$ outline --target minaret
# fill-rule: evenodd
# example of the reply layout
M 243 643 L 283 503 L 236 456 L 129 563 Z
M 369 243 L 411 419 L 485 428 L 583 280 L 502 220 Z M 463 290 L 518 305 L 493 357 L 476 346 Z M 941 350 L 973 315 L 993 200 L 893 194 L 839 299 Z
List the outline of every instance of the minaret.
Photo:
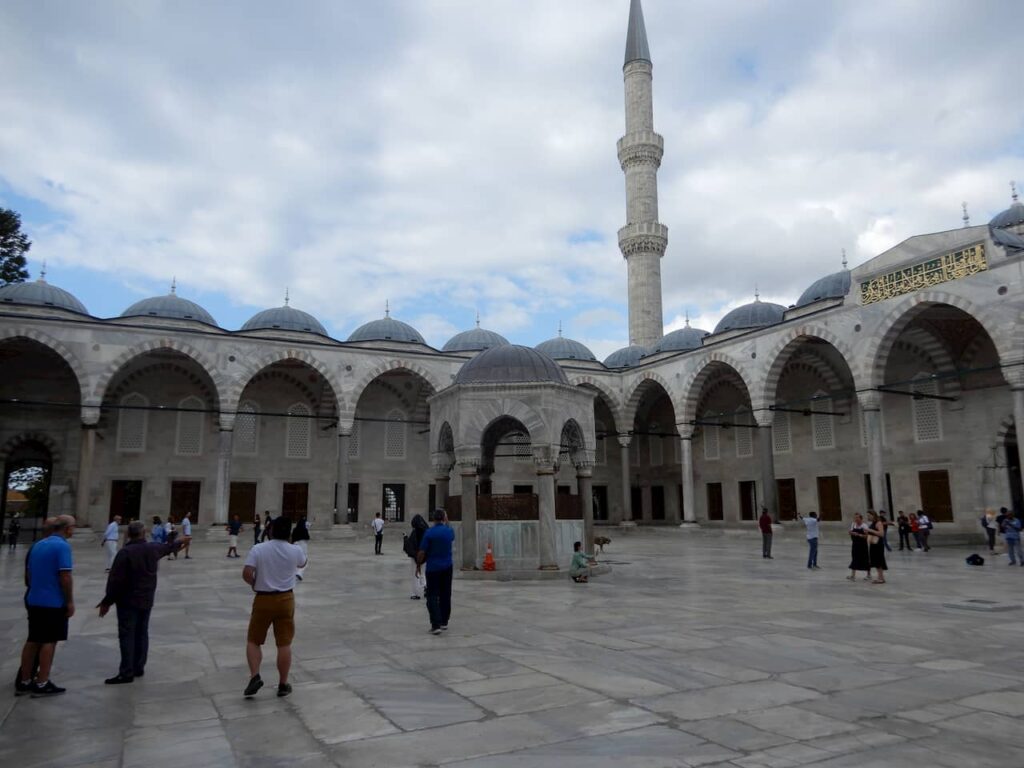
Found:
M 658 221 L 657 173 L 663 154 L 664 139 L 653 130 L 652 66 L 640 0 L 631 0 L 624 65 L 626 133 L 617 145 L 620 164 L 625 174 L 627 207 L 627 224 L 618 233 L 620 249 L 628 264 L 629 344 L 650 347 L 663 337 L 663 323 L 660 261 L 667 247 L 667 228 Z

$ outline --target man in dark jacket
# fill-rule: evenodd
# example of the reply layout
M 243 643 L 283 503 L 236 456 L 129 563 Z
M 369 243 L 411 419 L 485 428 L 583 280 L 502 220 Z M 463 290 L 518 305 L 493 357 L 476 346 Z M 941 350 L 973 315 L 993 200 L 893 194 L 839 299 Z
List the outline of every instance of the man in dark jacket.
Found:
M 140 521 L 134 521 L 128 526 L 127 541 L 115 557 L 108 577 L 105 596 L 98 606 L 100 617 L 106 616 L 111 605 L 116 605 L 121 658 L 119 672 L 116 676 L 105 680 L 106 685 L 132 683 L 134 678 L 143 676 L 148 654 L 148 625 L 157 585 L 158 560 L 180 549 L 185 542 L 153 543 L 145 541 L 145 525 Z
M 772 546 L 772 520 L 767 508 L 762 506 L 762 512 L 759 518 L 758 522 L 762 537 L 762 557 L 766 559 L 773 559 L 771 554 Z

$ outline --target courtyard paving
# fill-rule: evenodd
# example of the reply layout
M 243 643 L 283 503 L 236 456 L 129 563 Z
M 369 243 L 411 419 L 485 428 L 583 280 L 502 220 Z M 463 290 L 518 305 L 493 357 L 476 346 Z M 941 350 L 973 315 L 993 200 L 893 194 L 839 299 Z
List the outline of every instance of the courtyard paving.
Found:
M 455 766 L 469 768 L 672 766 L 789 767 L 1024 766 L 1024 611 L 1019 610 L 1024 568 L 1008 568 L 1000 556 L 980 568 L 966 567 L 964 546 L 890 555 L 889 585 L 845 581 L 848 550 L 838 532 L 822 543 L 820 572 L 804 568 L 805 546 L 797 531 L 776 537 L 775 560 L 761 559 L 759 535 L 665 530 L 617 534 L 603 559 L 614 562 L 614 574 L 583 586 L 564 581 L 497 583 L 456 580 L 451 631 L 439 637 L 428 635 L 424 604 L 408 598 L 410 567 L 394 529 L 386 534 L 384 556 L 372 556 L 372 540 L 313 542 L 307 580 L 299 586 L 293 695 L 279 700 L 269 685 L 252 701 L 241 696 L 247 677 L 242 650 L 251 596 L 240 578 L 241 560 L 227 560 L 220 542 L 199 542 L 191 559 L 162 564 L 146 678 L 115 688 L 101 682 L 117 668 L 116 620 L 95 615 L 104 582 L 100 547 L 82 534 L 75 539 L 77 615 L 72 619 L 70 640 L 58 650 L 54 679 L 69 689 L 65 696 L 40 700 L 0 693 L 0 764 L 8 766 L 180 767 L 221 766 Z M 12 681 L 24 631 L 20 555 L 0 551 L 0 679 Z M 273 668 L 265 661 L 264 678 L 274 681 Z

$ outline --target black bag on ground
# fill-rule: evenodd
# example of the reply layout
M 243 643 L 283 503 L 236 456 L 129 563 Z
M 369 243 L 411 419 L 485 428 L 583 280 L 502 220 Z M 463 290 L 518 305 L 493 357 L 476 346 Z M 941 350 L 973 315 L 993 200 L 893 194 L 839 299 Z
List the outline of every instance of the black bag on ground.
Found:
M 971 566 L 983 566 L 985 562 L 984 558 L 978 554 L 974 553 L 966 558 L 966 563 Z

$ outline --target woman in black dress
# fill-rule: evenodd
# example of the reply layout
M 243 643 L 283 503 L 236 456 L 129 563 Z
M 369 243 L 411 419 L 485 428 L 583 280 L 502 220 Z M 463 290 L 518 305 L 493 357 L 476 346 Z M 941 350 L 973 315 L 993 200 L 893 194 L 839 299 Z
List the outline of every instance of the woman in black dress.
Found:
M 254 545 L 260 543 L 260 537 L 262 533 L 262 526 L 261 517 L 259 513 L 255 514 L 253 529 L 254 539 Z
M 868 534 L 868 527 L 861 514 L 857 512 L 849 531 L 851 539 L 851 562 L 849 567 L 852 573 L 846 579 L 854 582 L 857 571 L 864 571 L 867 575 L 865 580 L 870 580 L 870 564 L 867 538 Z
M 876 576 L 872 583 L 877 584 L 884 584 L 887 567 L 884 544 L 885 525 L 879 515 L 873 512 L 869 512 L 869 521 L 867 541 L 868 549 L 869 565 L 876 570 Z

